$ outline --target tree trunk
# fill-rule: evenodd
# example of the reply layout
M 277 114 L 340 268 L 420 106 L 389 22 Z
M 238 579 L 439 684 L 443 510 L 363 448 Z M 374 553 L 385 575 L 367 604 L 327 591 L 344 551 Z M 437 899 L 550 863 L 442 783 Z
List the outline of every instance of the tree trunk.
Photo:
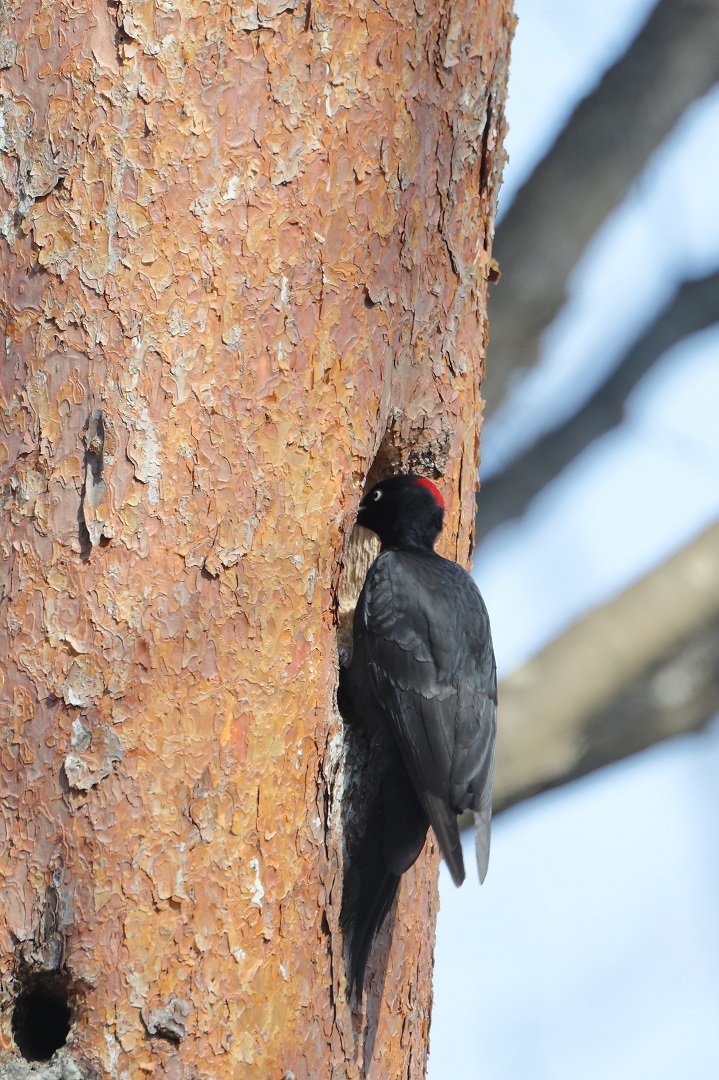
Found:
M 421 1077 L 427 1054 L 437 869 L 432 849 L 404 879 L 395 913 L 375 950 L 365 1017 L 347 1006 L 339 918 L 345 826 L 353 814 L 343 785 L 349 761 L 334 701 L 338 589 L 345 614 L 356 596 L 361 543 L 345 544 L 367 475 L 409 465 L 440 478 L 450 504 L 443 553 L 467 563 L 473 525 L 487 274 L 498 184 L 511 0 L 401 1 L 391 6 L 237 0 L 228 3 L 25 0 L 0 25 L 4 135 L 0 195 L 6 358 L 2 377 L 3 505 L 0 647 L 6 657 L 0 690 L 2 851 L 0 1078 L 20 1076 L 68 1042 L 35 1076 L 89 1078 Z

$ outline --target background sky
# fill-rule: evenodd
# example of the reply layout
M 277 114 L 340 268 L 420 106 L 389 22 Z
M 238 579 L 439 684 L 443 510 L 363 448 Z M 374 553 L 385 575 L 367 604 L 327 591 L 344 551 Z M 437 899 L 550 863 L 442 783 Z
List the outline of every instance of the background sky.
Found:
M 715 1080 L 719 1075 L 719 721 L 706 734 L 674 740 L 509 811 L 495 822 L 488 879 L 479 890 L 470 836 L 467 840 L 468 881 L 457 891 L 442 867 L 429 1080 Z M 506 674 L 594 606 L 610 599 L 684 545 L 719 515 L 719 329 L 711 329 L 670 350 L 631 395 L 623 428 L 596 443 L 533 503 L 523 521 L 499 529 L 475 552 L 475 574 L 491 612 L 500 675 Z M 482 433 L 483 477 L 538 435 L 538 418 L 548 426 L 575 409 L 684 279 L 719 267 L 719 89 L 693 107 L 653 158 L 628 198 L 596 237 L 573 277 L 569 303 L 545 337 L 542 363 L 514 391 Z M 515 0 L 519 23 L 512 58 L 508 104 L 510 157 L 499 210 L 507 205 L 575 107 L 639 30 L 654 0 Z

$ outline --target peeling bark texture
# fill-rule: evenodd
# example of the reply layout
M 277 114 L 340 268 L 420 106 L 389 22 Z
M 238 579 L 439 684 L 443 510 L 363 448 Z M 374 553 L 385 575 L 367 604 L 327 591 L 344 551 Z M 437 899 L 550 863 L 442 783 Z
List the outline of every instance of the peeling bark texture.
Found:
M 472 538 L 492 225 L 501 170 L 506 67 L 513 20 L 510 0 L 392 3 L 273 0 L 12 0 L 0 3 L 0 232 L 4 326 L 0 639 L 0 809 L 2 896 L 0 915 L 0 1078 L 31 1075 L 20 1050 L 37 1000 L 72 1020 L 68 1042 L 34 1077 L 301 1078 L 422 1077 L 427 1054 L 438 857 L 431 847 L 403 881 L 392 929 L 381 934 L 365 1016 L 348 1009 L 339 929 L 347 752 L 335 704 L 337 595 L 344 552 L 344 624 L 355 598 L 363 543 L 345 543 L 366 478 L 407 465 L 439 478 L 450 504 L 442 552 L 467 564 Z
M 611 602 L 591 612 L 499 685 L 503 721 L 498 736 L 494 810 L 499 810 L 641 750 L 665 738 L 703 728 L 719 711 L 719 523 L 715 523 L 696 540 Z

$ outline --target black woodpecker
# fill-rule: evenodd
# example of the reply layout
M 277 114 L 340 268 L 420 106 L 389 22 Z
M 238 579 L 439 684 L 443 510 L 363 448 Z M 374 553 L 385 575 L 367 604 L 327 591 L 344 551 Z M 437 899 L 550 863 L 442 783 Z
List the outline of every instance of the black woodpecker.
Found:
M 346 722 L 364 724 L 373 747 L 374 789 L 367 824 L 345 878 L 341 922 L 347 945 L 349 990 L 361 998 L 365 969 L 372 942 L 396 895 L 401 875 L 415 862 L 431 825 L 456 886 L 466 877 L 456 816 L 470 809 L 474 814 L 479 879 L 483 882 L 488 866 L 497 709 L 496 670 L 488 612 L 476 584 L 461 566 L 436 554 L 433 547 L 443 525 L 444 501 L 437 487 L 428 479 L 411 474 L 393 476 L 376 484 L 361 500 L 356 523 L 378 534 L 382 549 L 368 571 L 354 614 L 352 664 L 341 668 L 337 703 Z

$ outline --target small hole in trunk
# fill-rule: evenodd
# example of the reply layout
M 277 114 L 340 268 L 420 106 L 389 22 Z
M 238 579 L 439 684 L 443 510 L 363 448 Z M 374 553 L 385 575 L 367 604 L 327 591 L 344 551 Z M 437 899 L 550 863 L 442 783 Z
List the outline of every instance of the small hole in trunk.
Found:
M 14 1040 L 23 1058 L 29 1061 L 48 1061 L 59 1048 L 65 1045 L 71 1026 L 73 1017 L 65 979 L 59 975 L 42 973 L 28 976 L 25 980 L 15 1002 L 12 1019 L 12 1031 Z

